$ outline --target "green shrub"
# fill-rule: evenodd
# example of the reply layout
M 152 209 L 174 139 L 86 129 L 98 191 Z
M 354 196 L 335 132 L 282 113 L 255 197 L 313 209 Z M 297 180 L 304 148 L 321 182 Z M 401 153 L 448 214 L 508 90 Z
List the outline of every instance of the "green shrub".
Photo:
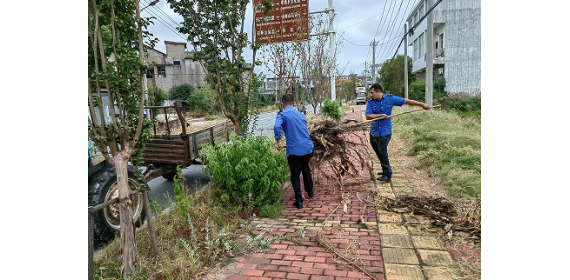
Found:
M 481 117 L 481 95 L 470 96 L 463 94 L 459 94 L 453 96 L 442 98 L 439 103 L 441 104 L 444 109 L 457 112 L 462 116 L 475 117 Z
M 204 88 L 193 91 L 186 99 L 187 108 L 191 111 L 195 113 L 202 114 L 213 114 L 221 111 L 220 103 L 214 90 L 209 87 L 204 87 Z
M 268 217 L 272 218 L 276 218 L 277 217 L 281 214 L 282 210 L 280 203 L 277 203 L 272 205 L 266 204 L 268 205 L 263 205 L 260 211 L 260 216 Z
M 421 102 L 425 102 L 425 80 L 416 80 L 410 84 L 408 92 L 408 98 L 417 101 Z
M 439 100 L 445 97 L 447 97 L 447 93 L 445 90 L 446 85 L 446 81 L 445 78 L 441 77 L 440 76 L 433 84 L 433 97 L 434 103 Z
M 171 100 L 187 100 L 188 98 L 192 93 L 195 89 L 192 85 L 188 84 L 182 84 L 173 87 L 169 90 L 168 95 L 168 99 Z
M 274 147 L 274 143 L 270 138 L 258 136 L 251 137 L 246 140 L 231 133 L 229 143 L 223 144 L 217 139 L 214 147 L 208 144 L 202 146 L 202 157 L 203 163 L 202 168 L 209 176 L 211 181 L 220 188 L 223 193 L 220 198 L 230 206 L 245 207 L 255 210 L 265 209 L 260 214 L 272 215 L 278 211 L 274 205 L 279 205 L 283 193 L 282 186 L 286 180 L 289 171 L 284 151 L 277 151 Z
M 164 89 L 161 88 L 157 86 L 149 86 L 148 89 L 148 93 L 149 99 L 147 104 L 149 104 L 152 106 L 162 106 L 164 105 L 164 101 L 167 100 L 168 97 Z M 160 109 L 154 109 L 154 115 L 160 114 Z
M 410 84 L 408 94 L 408 98 L 414 100 L 421 102 L 425 102 L 425 92 L 426 84 L 425 80 L 416 80 Z M 434 103 L 443 98 L 447 96 L 447 92 L 444 90 L 446 85 L 446 81 L 443 77 L 439 77 L 433 84 L 433 96 L 432 96 Z
M 337 100 L 333 101 L 326 99 L 328 100 L 324 100 L 324 103 L 322 108 L 321 109 L 324 115 L 332 118 L 338 121 L 340 121 L 341 117 L 341 113 L 340 109 L 341 105 L 340 101 Z

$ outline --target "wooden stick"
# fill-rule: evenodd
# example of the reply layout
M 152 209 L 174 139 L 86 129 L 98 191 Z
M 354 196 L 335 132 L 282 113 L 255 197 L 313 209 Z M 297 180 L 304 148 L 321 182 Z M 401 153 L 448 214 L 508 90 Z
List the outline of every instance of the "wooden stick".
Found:
M 148 224 L 149 233 L 151 241 L 151 245 L 153 250 L 154 256 L 160 260 L 162 260 L 161 256 L 158 250 L 158 246 L 157 244 L 156 237 L 152 220 L 152 215 L 149 202 L 148 191 L 146 190 L 150 189 L 146 181 L 145 181 L 143 186 L 141 186 L 143 194 L 144 204 L 144 211 L 146 212 L 147 226 Z
M 356 126 L 365 124 L 373 122 L 378 120 L 385 119 L 390 119 L 390 118 L 406 114 L 419 111 L 423 111 L 425 109 L 416 109 L 418 110 L 414 110 L 401 113 L 390 116 L 385 117 L 381 117 L 370 120 L 365 121 L 357 124 L 352 125 L 352 126 Z M 430 107 L 433 108 L 440 107 L 440 105 Z

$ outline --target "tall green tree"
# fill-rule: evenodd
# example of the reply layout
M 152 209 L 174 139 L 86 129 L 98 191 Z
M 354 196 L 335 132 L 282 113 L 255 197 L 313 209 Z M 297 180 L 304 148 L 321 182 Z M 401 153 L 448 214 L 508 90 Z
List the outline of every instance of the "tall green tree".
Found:
M 254 94 L 257 89 L 254 85 L 256 77 L 253 72 L 255 65 L 261 65 L 256 60 L 256 55 L 260 45 L 255 42 L 248 41 L 248 36 L 245 30 L 245 22 L 246 10 L 249 0 L 167 0 L 173 10 L 183 17 L 182 27 L 176 28 L 182 33 L 188 35 L 188 40 L 192 45 L 195 53 L 192 60 L 200 62 L 206 73 L 207 81 L 216 91 L 223 114 L 233 122 L 236 133 L 242 134 L 247 131 L 249 119 L 248 117 Z M 253 65 L 248 65 L 243 56 L 243 49 L 249 46 L 253 53 Z M 270 1 L 261 1 L 265 4 L 263 8 L 265 12 L 271 8 Z
M 394 60 L 386 61 L 378 72 L 379 76 L 376 82 L 380 83 L 383 89 L 386 93 L 402 97 L 405 95 L 404 74 L 405 67 L 404 62 L 404 55 L 398 55 Z M 408 66 L 408 83 L 412 82 L 416 79 L 416 75 L 412 73 L 412 60 L 409 56 L 407 60 Z
M 148 68 L 143 62 L 145 47 L 142 40 L 146 38 L 151 48 L 156 41 L 145 29 L 150 23 L 148 19 L 140 19 L 139 0 L 89 0 L 88 9 L 88 135 L 105 158 L 116 170 L 119 195 L 122 202 L 118 204 L 120 219 L 120 230 L 123 277 L 128 277 L 134 270 L 137 253 L 135 241 L 135 230 L 131 207 L 131 190 L 128 184 L 128 163 L 131 157 L 148 138 L 147 130 L 151 123 L 144 120 L 144 106 L 140 105 L 145 103 L 144 76 Z M 105 104 L 104 94 L 108 96 L 109 103 Z M 106 116 L 106 111 L 111 113 Z
M 177 85 L 171 88 L 168 93 L 168 99 L 171 100 L 186 100 L 195 90 L 195 88 L 191 85 L 187 83 Z
M 355 98 L 355 92 L 357 79 L 357 75 L 355 74 L 351 74 L 349 75 L 350 79 L 350 82 L 343 82 L 341 85 L 341 89 L 340 96 L 338 96 L 342 99 L 351 100 Z

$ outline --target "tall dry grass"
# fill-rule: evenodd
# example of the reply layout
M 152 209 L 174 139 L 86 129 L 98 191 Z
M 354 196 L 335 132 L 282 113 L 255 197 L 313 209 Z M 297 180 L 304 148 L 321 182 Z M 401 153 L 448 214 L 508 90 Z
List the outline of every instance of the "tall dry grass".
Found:
M 409 148 L 408 152 L 416 157 L 421 165 L 447 189 L 451 197 L 458 201 L 470 200 L 480 198 L 481 194 L 481 123 L 479 118 L 461 117 L 459 114 L 438 109 L 404 115 L 393 118 L 393 133 L 405 140 Z M 393 114 L 408 111 L 417 108 L 405 106 L 403 107 L 394 107 Z

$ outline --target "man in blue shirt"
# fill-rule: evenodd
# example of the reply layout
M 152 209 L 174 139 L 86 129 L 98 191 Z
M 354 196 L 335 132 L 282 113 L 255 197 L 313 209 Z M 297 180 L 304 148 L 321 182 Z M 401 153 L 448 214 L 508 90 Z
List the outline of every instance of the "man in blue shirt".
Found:
M 284 149 L 281 141 L 282 135 L 281 131 L 284 131 L 287 143 L 286 154 L 291 173 L 291 181 L 295 194 L 295 200 L 294 205 L 299 209 L 303 208 L 303 197 L 300 188 L 300 174 L 303 173 L 304 188 L 310 198 L 314 196 L 312 175 L 309 166 L 309 161 L 313 155 L 313 150 L 314 146 L 309 133 L 306 120 L 304 116 L 294 108 L 294 96 L 290 94 L 285 94 L 281 100 L 283 111 L 278 113 L 274 127 L 274 133 L 276 141 L 276 146 L 278 150 Z
M 419 106 L 428 111 L 431 108 L 428 104 L 395 96 L 383 94 L 380 84 L 376 83 L 370 87 L 370 92 L 372 99 L 368 101 L 365 113 L 366 120 L 370 120 L 380 118 L 379 120 L 372 122 L 370 129 L 370 141 L 373 149 L 381 162 L 382 170 L 383 171 L 377 174 L 383 176 L 376 179 L 385 182 L 391 182 L 392 171 L 389 163 L 387 147 L 390 140 L 391 140 L 392 128 L 391 118 L 388 117 L 392 115 L 392 109 L 394 105 L 401 106 L 404 104 Z

